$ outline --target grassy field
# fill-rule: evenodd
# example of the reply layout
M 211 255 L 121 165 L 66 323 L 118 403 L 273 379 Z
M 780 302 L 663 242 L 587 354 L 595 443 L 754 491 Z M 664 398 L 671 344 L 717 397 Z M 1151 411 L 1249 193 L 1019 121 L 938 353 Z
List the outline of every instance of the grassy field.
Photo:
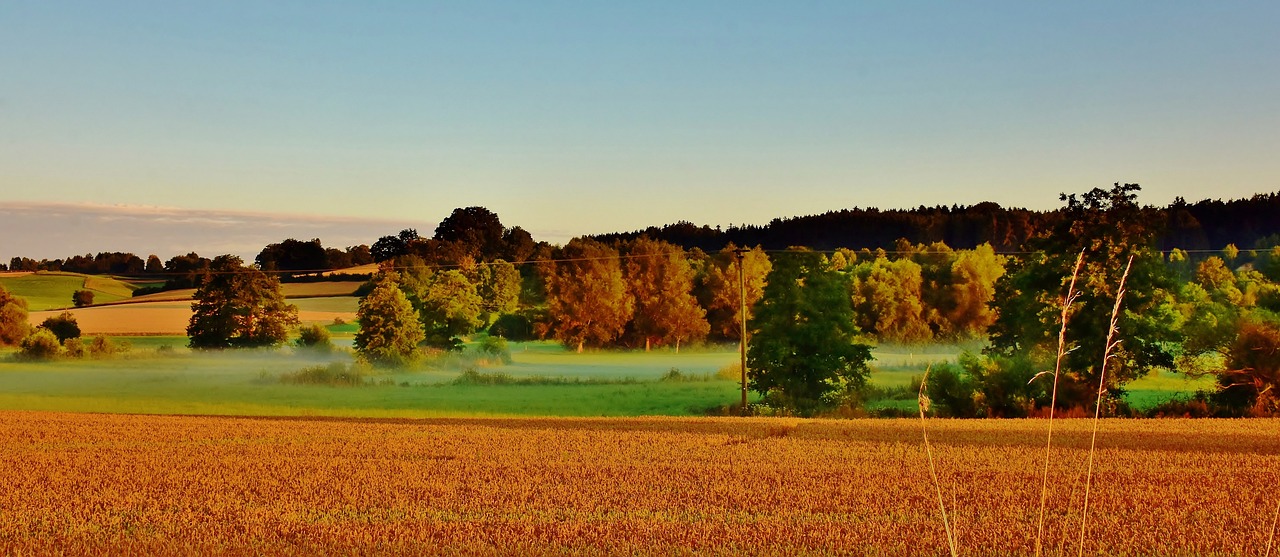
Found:
M 845 554 L 882 555 L 947 555 L 947 543 L 917 421 L 700 418 L 343 420 L 99 415 L 5 412 L 0 413 L 0 539 L 11 554 L 167 554 L 768 555 Z M 1080 547 L 1081 474 L 1088 445 L 1088 420 L 1059 421 L 1050 468 L 1044 543 L 1047 555 L 1263 555 L 1273 526 L 1275 470 L 1280 470 L 1280 420 L 1107 420 L 1102 423 L 1086 537 Z M 930 438 L 960 554 L 1031 554 L 1035 545 L 1046 422 L 1042 420 L 932 420 Z
M 575 354 L 549 342 L 511 343 L 511 364 L 477 368 L 482 373 L 499 373 L 520 384 L 496 385 L 453 384 L 464 369 L 473 364 L 460 357 L 407 372 L 375 374 L 364 388 L 281 383 L 279 376 L 330 361 L 350 362 L 350 354 L 344 351 L 321 357 L 291 350 L 190 353 L 184 336 L 115 337 L 131 345 L 131 351 L 116 359 L 21 362 L 0 356 L 0 409 L 127 413 L 379 417 L 487 416 L 591 416 L 698 415 L 737 402 L 741 388 L 736 381 L 715 377 L 719 370 L 738 361 L 733 347 L 715 347 L 699 350 L 639 352 L 604 351 Z M 885 389 L 900 387 L 901 400 L 873 400 L 868 407 L 915 411 L 915 395 L 901 388 L 922 375 L 928 363 L 954 357 L 961 347 L 933 347 L 928 361 L 890 346 L 881 350 L 870 383 Z M 1162 376 L 1135 383 L 1131 392 L 1143 396 L 1145 401 L 1164 399 L 1194 391 L 1197 385 L 1175 377 Z M 673 368 L 692 381 L 661 381 Z M 340 333 L 334 340 L 340 346 L 350 346 L 350 333 Z M 346 332 L 350 324 L 330 328 Z
M 38 272 L 40 273 L 0 273 L 0 284 L 15 295 L 24 298 L 28 302 L 29 310 L 34 311 L 72 307 L 72 292 L 86 289 L 94 292 L 94 303 L 105 303 L 129 299 L 137 286 L 105 276 L 96 276 L 68 273 Z

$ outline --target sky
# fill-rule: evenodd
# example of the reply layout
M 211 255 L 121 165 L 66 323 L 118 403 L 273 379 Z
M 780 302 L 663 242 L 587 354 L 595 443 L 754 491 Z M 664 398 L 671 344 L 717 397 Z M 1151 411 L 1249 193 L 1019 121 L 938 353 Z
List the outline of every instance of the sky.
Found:
M 1037 209 L 1059 207 L 1058 195 L 1121 183 L 1142 183 L 1141 203 L 1238 198 L 1280 190 L 1280 3 L 1272 1 L 887 2 L 730 0 L 615 2 L 561 1 L 114 1 L 4 0 L 0 2 L 0 256 L 59 257 L 94 252 L 254 254 L 264 245 L 294 236 L 344 248 L 413 226 L 426 235 L 454 208 L 481 205 L 540 239 L 559 244 L 576 235 L 630 230 L 680 221 L 728 226 L 853 207 L 902 208 L 984 202 Z

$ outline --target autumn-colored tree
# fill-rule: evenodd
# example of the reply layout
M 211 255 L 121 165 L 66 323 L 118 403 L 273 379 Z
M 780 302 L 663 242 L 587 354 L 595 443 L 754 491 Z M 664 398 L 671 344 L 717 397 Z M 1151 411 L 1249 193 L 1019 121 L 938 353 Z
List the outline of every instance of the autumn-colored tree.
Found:
M 208 277 L 194 294 L 193 311 L 187 329 L 191 347 L 197 349 L 211 349 L 266 346 L 278 345 L 286 340 L 290 326 L 298 324 L 297 307 L 285 302 L 278 278 L 245 266 L 239 256 L 221 255 L 211 262 Z
M 15 296 L 0 284 L 0 345 L 12 346 L 20 343 L 30 332 L 30 326 L 28 320 L 27 303 L 25 299 Z
M 694 273 L 682 249 L 671 244 L 642 237 L 629 244 L 624 272 L 629 291 L 634 299 L 635 312 L 630 327 L 631 333 L 644 343 L 646 351 L 653 345 L 673 344 L 677 353 L 683 341 L 704 339 L 709 331 L 706 313 L 692 294 Z
M 858 264 L 855 268 L 849 284 L 856 321 L 859 328 L 883 341 L 903 343 L 918 343 L 930 340 L 933 334 L 927 322 L 921 294 L 922 281 L 920 265 L 909 259 L 899 259 L 892 261 L 882 258 Z
M 355 336 L 354 342 L 357 353 L 365 360 L 375 365 L 395 367 L 411 362 L 418 345 L 426 337 L 417 314 L 398 284 L 394 273 L 385 273 L 375 278 L 375 286 L 359 303 L 357 317 L 360 327 Z
M 961 338 L 976 338 L 984 335 L 996 316 L 990 306 L 995 294 L 995 283 L 1005 272 L 1006 257 L 996 254 L 991 245 L 983 243 L 972 250 L 960 250 L 951 268 L 951 282 L 947 287 L 951 295 L 952 304 L 946 316 L 954 335 Z
M 735 341 L 739 340 L 742 320 L 738 269 L 739 265 L 735 252 L 738 248 L 732 243 L 727 245 L 707 262 L 703 284 L 706 300 L 707 316 L 712 331 L 717 337 Z M 768 256 L 759 245 L 743 254 L 742 268 L 745 274 L 745 302 L 748 321 L 755 305 L 762 296 L 772 265 Z
M 634 312 L 634 301 L 627 289 L 618 252 L 609 246 L 592 239 L 574 238 L 561 251 L 559 261 L 543 266 L 546 279 L 548 310 L 552 323 L 552 335 L 563 343 L 581 352 L 585 346 L 603 346 L 617 339 Z

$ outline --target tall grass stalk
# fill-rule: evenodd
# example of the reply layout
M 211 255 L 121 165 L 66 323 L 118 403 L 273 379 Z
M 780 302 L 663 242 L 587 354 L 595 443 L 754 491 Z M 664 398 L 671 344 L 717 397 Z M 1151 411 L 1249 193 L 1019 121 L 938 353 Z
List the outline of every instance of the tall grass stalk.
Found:
M 1264 557 L 1269 557 L 1271 552 L 1275 536 L 1277 524 L 1280 520 L 1280 503 L 1278 501 L 1276 511 L 1273 517 L 1273 522 L 1271 527 Z
M 1118 318 L 1119 312 L 1125 292 L 1125 286 L 1133 261 L 1133 256 L 1131 255 L 1119 283 L 1116 293 L 1116 298 L 1110 320 L 1100 372 L 1099 383 L 1095 408 L 1090 449 L 1088 455 L 1085 487 L 1083 500 L 1078 555 L 1083 555 L 1087 529 L 1087 520 L 1089 508 L 1092 471 L 1096 446 L 1097 434 L 1100 421 L 1100 410 L 1105 387 L 1107 364 L 1113 356 L 1113 351 L 1121 341 L 1114 338 L 1118 330 Z
M 928 376 L 930 369 L 927 367 L 919 389 L 918 402 L 922 433 L 932 479 L 934 483 L 951 555 L 955 557 L 958 555 L 956 547 L 955 537 L 952 530 L 944 501 L 939 479 L 936 470 L 930 445 L 928 440 L 925 414 L 930 407 L 930 400 L 925 392 Z
M 1042 546 L 1044 526 L 1044 517 L 1046 508 L 1048 492 L 1048 480 L 1057 390 L 1060 374 L 1062 361 L 1066 352 L 1066 342 L 1065 337 L 1069 316 L 1069 309 L 1079 294 L 1075 291 L 1075 287 L 1083 261 L 1084 250 L 1080 251 L 1077 258 L 1066 296 L 1062 299 L 1061 316 L 1061 326 L 1058 338 L 1058 348 L 1053 376 L 1048 432 L 1046 444 L 1046 452 L 1043 475 L 1035 548 L 1035 553 L 1037 557 L 1042 554 Z M 1045 372 L 1033 376 L 1033 381 Z

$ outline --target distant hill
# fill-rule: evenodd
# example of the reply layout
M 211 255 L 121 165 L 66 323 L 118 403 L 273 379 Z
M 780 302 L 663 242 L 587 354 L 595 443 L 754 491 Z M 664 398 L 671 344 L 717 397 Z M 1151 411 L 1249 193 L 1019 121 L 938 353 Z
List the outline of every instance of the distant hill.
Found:
M 696 247 L 706 251 L 719 250 L 728 243 L 774 249 L 801 246 L 822 250 L 845 248 L 891 249 L 900 237 L 914 244 L 942 242 L 953 248 L 967 249 L 986 242 L 1003 252 L 1019 251 L 1027 239 L 1050 229 L 1062 216 L 1062 210 L 1042 211 L 1003 207 L 991 201 L 970 206 L 939 206 L 897 210 L 853 208 L 813 215 L 774 219 L 767 225 L 720 228 L 683 222 L 633 231 L 592 236 L 601 241 L 628 240 L 643 235 L 690 248 Z M 1280 243 L 1280 191 L 1232 201 L 1205 200 L 1190 204 L 1179 198 L 1167 207 L 1146 207 L 1143 218 L 1158 231 L 1160 249 L 1215 250 L 1232 243 L 1243 250 L 1260 243 Z

